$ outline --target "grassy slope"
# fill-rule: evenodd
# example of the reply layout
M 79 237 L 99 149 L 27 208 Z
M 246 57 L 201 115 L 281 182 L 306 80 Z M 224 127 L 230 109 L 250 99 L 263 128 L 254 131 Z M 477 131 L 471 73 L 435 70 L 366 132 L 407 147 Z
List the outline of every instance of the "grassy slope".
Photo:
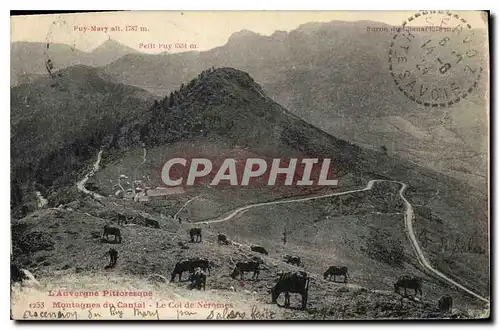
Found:
M 321 266 L 324 261 L 321 257 L 326 251 L 318 251 L 316 257 L 305 255 L 306 270 L 314 277 L 310 290 L 308 311 L 302 312 L 277 308 L 269 305 L 270 299 L 267 289 L 275 280 L 277 271 L 297 269 L 280 261 L 280 252 L 271 246 L 269 257 L 263 257 L 266 269 L 261 272 L 260 281 L 245 280 L 243 286 L 228 276 L 231 270 L 231 262 L 249 258 L 253 254 L 247 247 L 221 246 L 216 243 L 216 228 L 205 228 L 204 241 L 200 244 L 187 243 L 187 229 L 191 226 L 162 221 L 160 230 L 134 225 L 126 225 L 121 228 L 124 239 L 122 244 L 109 244 L 100 240 L 100 229 L 107 221 L 103 218 L 86 215 L 88 210 L 109 212 L 110 207 L 98 207 L 89 201 L 68 209 L 38 211 L 19 222 L 27 225 L 29 229 L 26 233 L 43 232 L 51 236 L 53 241 L 53 249 L 33 248 L 33 253 L 24 260 L 24 267 L 29 268 L 44 285 L 56 289 L 135 289 L 145 289 L 147 279 L 154 274 L 168 277 L 176 261 L 185 257 L 202 256 L 213 262 L 213 271 L 207 282 L 209 294 L 188 292 L 186 288 L 187 283 L 161 284 L 154 286 L 155 298 L 168 296 L 178 298 L 185 300 L 208 299 L 218 302 L 232 301 L 235 305 L 256 304 L 261 308 L 273 308 L 281 318 L 305 319 L 318 318 L 336 319 L 361 318 L 418 318 L 428 316 L 435 311 L 435 296 L 424 289 L 424 302 L 403 301 L 386 286 L 368 283 L 359 276 L 359 271 L 354 267 L 351 281 L 347 284 L 328 282 L 321 278 Z M 116 269 L 104 270 L 107 260 L 101 257 L 111 245 L 120 252 Z M 302 251 L 300 243 L 292 241 L 288 244 L 295 247 L 287 251 Z M 292 294 L 292 307 L 299 305 L 300 300 Z M 373 270 L 370 277 L 379 278 L 381 273 Z M 184 242 L 189 249 L 182 249 L 177 242 Z M 103 285 L 104 278 L 110 278 L 112 283 Z M 472 307 L 460 304 L 461 309 Z M 233 236 L 233 241 L 239 240 L 239 236 Z M 252 243 L 259 243 L 255 236 Z M 380 269 L 375 262 L 373 269 Z M 314 248 L 307 252 L 313 254 Z
M 485 110 L 488 90 L 486 74 L 481 80 L 473 93 L 450 109 L 430 109 L 419 106 L 398 91 L 394 84 L 387 65 L 387 55 L 394 33 L 379 33 L 367 31 L 366 26 L 388 27 L 378 22 L 349 22 L 334 21 L 315 24 L 307 24 L 287 33 L 276 33 L 271 36 L 252 34 L 235 35 L 223 46 L 205 52 L 164 55 L 150 55 L 134 54 L 128 55 L 106 66 L 105 70 L 118 81 L 147 89 L 159 96 L 177 88 L 177 82 L 190 80 L 202 69 L 213 66 L 230 66 L 250 73 L 263 88 L 269 96 L 293 113 L 336 137 L 377 150 L 382 145 L 387 145 L 390 151 L 428 168 L 453 176 L 484 192 L 486 179 L 484 175 L 487 167 L 487 114 Z M 388 124 L 393 116 L 400 116 L 425 132 L 432 134 L 433 140 L 422 139 Z M 473 44 L 457 42 L 455 51 L 464 53 L 471 47 L 485 55 L 484 41 L 488 38 L 485 30 L 474 30 Z M 424 40 L 428 38 L 436 39 L 445 36 L 438 33 L 427 33 L 413 32 L 417 39 Z M 488 66 L 486 56 L 477 56 L 469 60 L 476 64 L 483 60 L 483 69 Z M 163 72 L 168 72 L 170 79 L 164 79 Z M 442 124 L 441 119 L 445 114 L 449 118 Z M 436 77 L 436 85 L 440 85 L 442 78 Z M 436 129 L 441 130 L 445 135 L 435 134 Z M 473 153 L 479 157 L 468 157 Z M 450 134 L 454 139 L 447 139 Z
M 353 186 L 362 187 L 369 179 L 380 178 L 403 181 L 409 185 L 406 195 L 412 204 L 431 208 L 431 218 L 441 220 L 430 222 L 426 227 L 432 237 L 466 235 L 477 235 L 479 241 L 487 237 L 486 214 L 486 201 L 482 195 L 451 178 L 424 169 L 396 157 L 388 157 L 376 152 L 361 149 L 325 134 L 291 115 L 277 104 L 263 97 L 259 88 L 252 80 L 237 70 L 220 69 L 201 80 L 186 92 L 186 96 L 179 107 L 167 111 L 175 118 L 176 111 L 182 111 L 190 121 L 186 123 L 169 121 L 175 131 L 177 125 L 182 127 L 202 120 L 203 116 L 221 118 L 221 124 L 215 128 L 207 127 L 203 136 L 192 127 L 186 141 L 169 143 L 167 146 L 148 148 L 148 162 L 138 170 L 141 175 L 148 174 L 159 183 L 159 172 L 166 158 L 178 155 L 207 155 L 212 158 L 216 155 L 226 155 L 241 149 L 248 149 L 256 154 L 297 155 L 297 150 L 310 156 L 320 155 L 333 158 L 334 169 L 343 174 L 349 174 L 341 183 L 340 189 L 347 190 Z M 225 190 L 198 188 L 188 196 L 204 194 L 203 198 L 193 201 L 188 209 L 190 220 L 211 218 L 237 206 L 260 201 L 271 200 L 285 196 L 282 192 L 278 195 L 267 187 L 256 192 L 249 189 Z M 444 262 L 446 271 L 453 276 L 464 279 L 469 286 L 486 294 L 488 286 L 488 253 L 471 255 L 466 258 L 456 258 L 455 254 L 441 254 L 435 245 L 430 244 L 424 249 L 435 265 L 439 254 L 438 269 Z M 137 149 L 126 158 L 103 170 L 97 177 L 100 186 L 106 187 L 109 179 L 115 179 L 123 173 L 130 175 L 140 160 L 141 151 Z M 208 94 L 208 106 L 198 100 L 202 97 L 195 93 Z M 302 204 L 296 204 L 292 213 L 301 214 Z M 283 133 L 294 131 L 291 139 L 283 139 Z M 280 234 L 276 233 L 264 239 L 279 240 Z M 235 122 L 230 119 L 240 115 L 248 118 Z M 259 236 L 258 225 L 248 235 Z M 219 130 L 228 123 L 235 123 L 230 129 Z M 309 224 L 308 213 L 315 213 L 313 209 L 302 217 Z M 345 235 L 356 235 L 356 231 L 350 228 Z M 146 138 L 159 139 L 155 133 Z M 381 228 L 386 229 L 390 227 L 381 222 Z M 250 122 L 256 123 L 250 127 L 245 126 Z M 469 267 L 472 258 L 475 267 Z M 271 214 L 263 217 L 275 219 Z M 256 135 L 255 128 L 263 133 Z M 228 231 L 238 233 L 239 229 Z M 164 121 L 156 121 L 160 126 Z M 185 202 L 189 197 L 181 197 Z M 160 130 L 153 131 L 162 134 Z M 407 239 L 400 237 L 403 242 Z M 303 194 L 295 191 L 297 195 Z
M 346 187 L 356 183 L 362 188 L 368 179 L 385 178 L 400 180 L 409 184 L 407 195 L 412 204 L 429 206 L 435 216 L 440 217 L 444 229 L 450 233 L 466 234 L 474 230 L 482 230 L 484 223 L 481 219 L 484 211 L 482 197 L 472 193 L 465 196 L 464 187 L 452 179 L 424 170 L 404 161 L 363 150 L 321 132 L 290 115 L 281 107 L 263 96 L 248 76 L 237 71 L 220 69 L 200 84 L 193 87 L 193 92 L 177 107 L 168 112 L 174 115 L 181 110 L 187 111 L 180 121 L 169 122 L 154 120 L 150 134 L 143 134 L 142 138 L 149 142 L 149 162 L 141 171 L 157 172 L 164 160 L 165 150 L 154 145 L 169 138 L 169 131 L 161 126 L 168 123 L 173 130 L 178 125 L 192 125 L 203 115 L 208 113 L 224 120 L 240 114 L 248 116 L 247 120 L 234 123 L 229 130 L 216 130 L 226 126 L 210 127 L 206 135 L 196 130 L 199 126 L 187 126 L 185 143 L 192 143 L 191 150 L 174 138 L 166 145 L 194 152 L 198 142 L 208 143 L 210 149 L 249 147 L 253 152 L 280 151 L 293 155 L 299 150 L 308 155 L 328 155 L 338 162 L 338 169 L 343 169 L 356 178 L 347 182 Z M 276 260 L 282 252 L 279 248 L 280 219 L 287 218 L 297 235 L 290 244 L 290 251 L 304 256 L 314 272 L 320 273 L 327 262 L 347 263 L 361 284 L 381 288 L 390 286 L 390 279 L 403 272 L 419 273 L 412 265 L 417 264 L 409 252 L 403 268 L 381 265 L 367 257 L 362 248 L 378 228 L 407 245 L 401 231 L 402 219 L 396 215 L 383 216 L 367 212 L 360 217 L 359 210 L 366 211 L 369 205 L 375 207 L 395 189 L 390 187 L 383 187 L 374 200 L 362 201 L 368 205 L 355 207 L 338 215 L 335 204 L 329 208 L 328 204 L 299 204 L 289 207 L 250 211 L 242 216 L 251 220 L 220 225 L 230 236 L 251 243 L 272 243 L 270 249 L 274 256 L 269 262 L 280 263 Z M 233 250 L 215 253 L 201 244 L 184 251 L 175 245 L 175 239 L 184 239 L 188 226 L 180 228 L 160 217 L 162 225 L 171 233 L 133 226 L 124 229 L 125 237 L 131 236 L 131 244 L 123 245 L 131 259 L 117 267 L 117 271 L 133 273 L 146 273 L 158 270 L 167 271 L 178 258 L 187 255 L 207 255 L 227 274 L 229 270 L 228 259 Z M 95 204 L 86 211 L 99 218 L 88 219 L 80 213 L 65 214 L 57 223 L 63 221 L 72 228 L 55 235 L 61 240 L 59 250 L 72 254 L 70 260 L 81 261 L 81 250 L 89 256 L 102 250 L 96 236 L 94 244 L 88 245 L 94 230 L 98 234 L 103 222 L 99 204 Z M 129 175 L 141 160 L 142 149 L 133 149 L 121 162 L 122 153 L 104 157 L 103 162 L 106 166 L 98 176 L 97 184 L 101 189 L 111 191 L 108 182 L 123 171 Z M 259 201 L 263 194 L 244 196 L 218 192 L 209 194 L 211 213 L 216 214 L 231 205 Z M 449 270 L 453 275 L 472 280 L 487 267 L 487 260 L 482 260 L 477 268 L 455 267 Z M 189 196 L 180 196 L 178 201 L 157 208 L 142 206 L 157 217 L 161 213 L 170 214 Z M 48 275 L 54 268 L 66 266 L 61 264 L 65 259 L 51 252 L 47 258 L 56 258 L 54 264 L 49 260 L 48 268 L 31 265 L 42 275 Z M 82 247 L 67 248 L 65 235 L 76 235 Z M 114 208 L 135 212 L 136 206 L 126 202 L 114 201 Z M 428 279 L 429 296 L 433 301 L 440 293 L 436 283 Z M 256 127 L 267 135 L 255 134 L 248 122 L 255 119 L 260 118 Z M 95 262 L 82 258 L 87 271 L 96 270 Z M 379 278 L 369 279 L 371 269 L 381 270 Z M 282 133 L 291 130 L 296 139 L 283 139 Z M 334 249 L 333 259 L 321 260 L 318 256 L 330 255 Z M 310 242 L 317 236 L 320 243 L 311 248 Z M 196 92 L 207 93 L 209 99 L 204 101 Z M 80 231 L 73 229 L 75 221 L 82 225 Z M 202 202 L 189 204 L 194 211 Z M 199 217 L 209 213 L 204 209 L 197 212 Z M 462 307 L 469 303 L 468 298 L 463 296 Z M 157 255 L 167 259 L 157 264 Z M 487 286 L 481 278 L 480 291 Z M 429 229 L 436 232 L 438 225 L 431 225 Z M 332 229 L 334 238 L 329 237 L 327 229 Z M 452 261 L 464 265 L 468 261 L 456 260 Z M 208 239 L 214 241 L 214 234 L 208 234 Z M 263 119 L 259 113 L 269 111 Z M 331 213 L 331 221 L 323 221 Z M 310 226 L 311 222 L 318 222 L 316 227 Z M 214 225 L 210 232 L 220 229 Z M 131 137 L 122 134 L 119 139 Z M 226 99 L 234 99 L 225 105 Z M 112 219 L 112 213 L 104 218 Z M 264 288 L 257 284 L 259 291 Z M 190 196 L 200 191 L 192 191 Z M 269 193 L 266 199 L 274 196 Z M 318 305 L 322 301 L 316 298 Z M 40 221 L 31 219 L 36 224 Z
M 42 78 L 30 84 L 21 85 L 11 89 L 11 136 L 12 182 L 22 191 L 13 198 L 14 207 L 27 202 L 32 191 L 34 182 L 40 185 L 35 188 L 46 193 L 46 189 L 52 187 L 56 189 L 74 179 L 76 173 L 101 145 L 108 136 L 112 135 L 125 119 L 146 110 L 152 102 L 148 93 L 142 90 L 128 86 L 108 82 L 94 69 L 83 66 L 77 66 L 58 71 L 57 79 Z

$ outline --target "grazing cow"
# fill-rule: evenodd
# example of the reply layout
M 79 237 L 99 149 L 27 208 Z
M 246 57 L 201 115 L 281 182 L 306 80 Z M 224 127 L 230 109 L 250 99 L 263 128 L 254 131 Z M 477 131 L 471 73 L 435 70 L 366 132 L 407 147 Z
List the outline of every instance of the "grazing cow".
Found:
M 107 225 L 104 226 L 103 236 L 101 237 L 106 238 L 107 241 L 109 235 L 114 235 L 114 239 L 116 243 L 117 239 L 120 241 L 117 241 L 121 243 L 122 239 L 122 237 L 119 229 L 115 227 L 111 227 Z
M 297 272 L 288 272 L 281 274 L 275 286 L 270 290 L 272 297 L 272 303 L 276 303 L 281 293 L 285 292 L 285 306 L 288 307 L 290 306 L 290 293 L 297 293 L 301 295 L 302 301 L 301 308 L 305 309 L 307 305 L 308 294 L 309 284 L 310 279 L 307 273 L 303 271 L 299 271 Z
M 127 219 L 127 217 L 123 214 L 118 214 L 116 218 L 118 226 L 119 225 L 121 225 L 125 223 Z
M 302 264 L 300 257 L 296 256 L 285 255 L 284 258 L 285 262 L 294 265 L 301 266 Z
M 343 276 L 344 278 L 344 283 L 348 282 L 347 281 L 348 273 L 348 268 L 344 266 L 340 267 L 334 266 L 330 266 L 324 274 L 324 279 L 332 280 L 331 279 L 332 275 L 334 279 L 334 282 L 336 282 L 336 276 Z
M 193 289 L 195 288 L 199 290 L 203 287 L 204 292 L 205 291 L 206 283 L 206 275 L 200 268 L 196 268 L 196 270 L 191 274 L 189 278 L 190 284 L 190 288 Z
M 406 275 L 404 275 L 399 278 L 397 282 L 394 283 L 394 287 L 395 293 L 399 293 L 399 288 L 402 287 L 404 288 L 404 293 L 406 297 L 407 294 L 407 289 L 411 289 L 415 290 L 415 297 L 419 292 L 421 296 L 422 294 L 422 278 L 418 277 L 413 277 Z
M 159 221 L 157 221 L 153 219 L 147 219 L 146 217 L 146 226 L 152 227 L 155 228 L 160 228 L 160 226 L 158 222 Z
M 118 251 L 112 248 L 110 248 L 108 252 L 105 253 L 105 255 L 108 255 L 109 253 L 110 261 L 108 266 L 106 266 L 106 269 L 113 268 L 116 264 L 118 256 Z
M 217 236 L 219 245 L 220 244 L 223 244 L 228 245 L 230 243 L 226 235 L 221 233 L 220 232 Z
M 243 280 L 244 278 L 244 272 L 248 272 L 253 271 L 253 274 L 252 279 L 258 279 L 258 275 L 260 274 L 260 264 L 262 264 L 262 260 L 254 260 L 250 261 L 242 262 L 237 262 L 230 276 L 235 280 L 238 274 L 240 275 L 240 279 Z
M 11 282 L 17 282 L 22 281 L 25 277 L 25 276 L 22 270 L 17 264 L 13 263 L 11 263 Z
M 174 281 L 176 275 L 180 276 L 179 277 L 179 281 L 181 281 L 182 274 L 184 271 L 188 271 L 192 274 L 194 272 L 196 268 L 200 268 L 204 271 L 208 271 L 209 276 L 210 274 L 210 268 L 209 261 L 205 259 L 201 259 L 199 258 L 195 259 L 191 259 L 183 260 L 179 262 L 177 262 L 171 275 L 171 282 Z
M 259 246 L 252 245 L 251 247 L 251 251 L 257 252 L 265 255 L 268 255 L 268 252 L 263 247 Z
M 439 310 L 443 313 L 450 313 L 452 312 L 452 308 L 453 302 L 452 298 L 450 295 L 446 294 L 439 299 L 438 304 Z
M 195 243 L 195 239 L 196 237 L 196 242 L 201 242 L 202 240 L 201 228 L 195 227 L 196 228 L 191 228 L 189 231 L 190 238 L 191 242 Z
M 201 268 L 204 272 L 208 271 L 208 275 L 210 275 L 210 263 L 207 259 L 197 258 L 191 258 L 192 266 L 192 270 L 189 271 L 192 272 L 197 268 Z

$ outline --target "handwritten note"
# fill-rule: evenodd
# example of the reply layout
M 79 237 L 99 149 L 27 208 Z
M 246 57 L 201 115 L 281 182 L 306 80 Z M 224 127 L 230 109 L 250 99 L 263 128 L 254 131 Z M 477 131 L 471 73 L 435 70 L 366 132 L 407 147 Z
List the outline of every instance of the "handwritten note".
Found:
M 268 320 L 276 318 L 276 313 L 266 308 L 260 309 L 256 306 L 252 305 L 250 313 L 245 312 L 240 310 L 230 309 L 226 307 L 220 312 L 213 310 L 210 311 L 206 319 L 211 320 L 215 319 L 216 320 L 229 320 L 240 319 L 263 320 Z

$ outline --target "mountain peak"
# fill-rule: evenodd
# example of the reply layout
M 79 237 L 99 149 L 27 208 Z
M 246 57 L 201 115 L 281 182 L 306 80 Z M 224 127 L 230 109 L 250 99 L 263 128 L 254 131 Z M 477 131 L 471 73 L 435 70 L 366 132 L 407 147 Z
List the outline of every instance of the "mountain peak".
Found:
M 265 97 L 263 90 L 248 73 L 240 70 L 228 67 L 216 68 L 213 67 L 201 72 L 197 77 L 186 84 L 182 84 L 179 90 L 171 93 L 170 97 L 166 97 L 163 102 L 165 108 L 182 104 L 202 103 L 205 102 L 212 104 L 222 104 L 229 101 L 230 102 L 240 98 L 260 98 Z
M 246 72 L 241 70 L 230 67 L 223 67 L 219 68 L 213 68 L 212 70 L 208 70 L 207 73 L 207 78 L 212 78 L 212 79 L 217 77 L 221 78 L 228 79 L 242 80 L 246 82 L 254 82 L 253 78 Z
M 107 53 L 111 52 L 130 53 L 138 53 L 138 51 L 125 45 L 124 45 L 117 41 L 113 39 L 108 39 L 94 49 L 93 48 L 92 53 L 102 53 L 106 52 Z
M 229 37 L 229 41 L 234 40 L 245 38 L 253 37 L 257 37 L 261 36 L 261 35 L 255 32 L 245 29 L 239 31 L 234 33 Z
M 229 67 L 219 68 L 206 70 L 201 74 L 197 85 L 201 85 L 204 90 L 215 97 L 217 95 L 224 98 L 227 94 L 256 93 L 255 95 L 265 95 L 260 85 L 256 83 L 252 77 L 246 72 Z
M 367 27 L 365 26 L 380 27 L 390 27 L 389 25 L 381 22 L 376 21 L 362 20 L 354 21 L 332 20 L 333 21 L 321 22 L 317 21 L 309 22 L 299 25 L 295 31 L 299 32 L 312 33 L 316 32 L 323 29 L 355 28 L 364 29 Z
M 271 38 L 276 39 L 282 40 L 285 39 L 288 35 L 289 34 L 285 31 L 281 30 L 276 30 L 271 36 Z
M 142 131 L 146 132 L 144 140 L 154 145 L 160 145 L 169 142 L 202 138 L 212 140 L 223 140 L 231 144 L 251 146 L 259 148 L 268 144 L 264 137 L 275 130 L 273 124 L 288 118 L 283 109 L 266 96 L 262 89 L 248 73 L 233 68 L 225 67 L 216 69 L 212 67 L 201 72 L 196 78 L 181 86 L 160 101 L 157 101 L 149 114 L 148 122 Z M 255 126 L 260 129 L 254 130 Z

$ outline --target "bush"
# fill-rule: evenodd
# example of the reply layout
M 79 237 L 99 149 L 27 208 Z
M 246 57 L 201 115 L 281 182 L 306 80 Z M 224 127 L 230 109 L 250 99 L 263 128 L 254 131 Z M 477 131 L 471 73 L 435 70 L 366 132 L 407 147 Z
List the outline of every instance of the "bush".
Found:
M 402 244 L 399 239 L 390 237 L 389 233 L 385 231 L 376 228 L 371 231 L 369 236 L 367 239 L 367 246 L 366 251 L 371 258 L 378 261 L 383 262 L 392 266 L 401 266 L 405 260 L 404 249 Z
M 24 253 L 31 254 L 38 251 L 47 250 L 52 250 L 55 244 L 51 237 L 48 233 L 42 232 L 34 231 L 23 236 L 17 244 L 17 247 Z

